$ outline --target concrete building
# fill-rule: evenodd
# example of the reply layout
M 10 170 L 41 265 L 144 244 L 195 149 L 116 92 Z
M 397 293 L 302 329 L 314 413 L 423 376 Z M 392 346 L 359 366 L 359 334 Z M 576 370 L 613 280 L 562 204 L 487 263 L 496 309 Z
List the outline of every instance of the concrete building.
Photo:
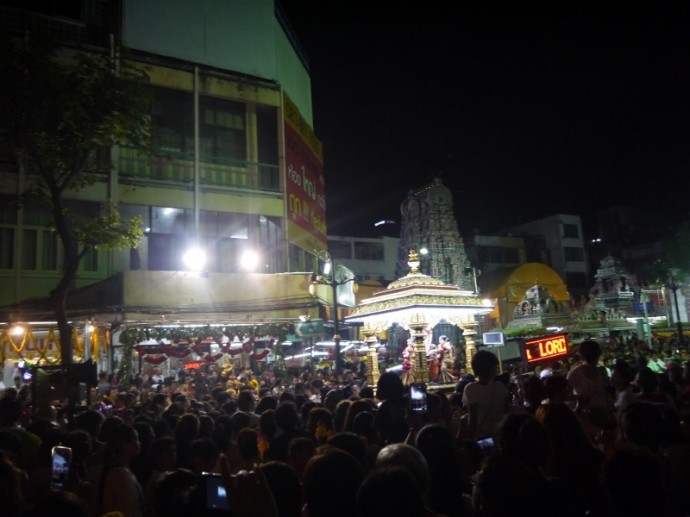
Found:
M 318 264 L 315 250 L 327 248 L 325 184 L 322 147 L 313 129 L 309 65 L 276 0 L 238 0 L 161 3 L 153 0 L 124 0 L 112 3 L 95 0 L 84 0 L 78 9 L 62 9 L 55 4 L 11 2 L 0 6 L 0 27 L 5 34 L 21 37 L 28 31 L 53 36 L 66 48 L 83 52 L 107 53 L 147 67 L 153 100 L 149 126 L 156 146 L 152 154 L 142 155 L 126 147 L 110 149 L 111 170 L 106 169 L 95 185 L 69 193 L 68 200 L 75 213 L 85 216 L 99 212 L 107 203 L 114 203 L 123 218 L 142 217 L 144 236 L 136 249 L 121 251 L 92 250 L 81 263 L 75 287 L 97 286 L 92 296 L 76 298 L 69 308 L 76 321 L 102 317 L 114 307 L 118 323 L 159 321 L 172 313 L 177 321 L 291 318 L 309 311 L 315 300 L 307 295 L 308 280 L 270 280 L 271 301 L 261 300 L 267 281 L 258 281 L 244 292 L 233 290 L 233 275 L 245 275 L 239 261 L 242 252 L 253 251 L 260 257 L 255 275 L 316 271 Z M 61 276 L 62 254 L 48 211 L 27 204 L 15 209 L 25 179 L 17 161 L 0 156 L 0 283 L 0 306 L 5 307 L 4 321 L 50 319 L 50 309 L 32 301 L 45 298 Z M 183 255 L 191 245 L 200 246 L 207 255 L 206 266 L 196 280 L 184 272 Z M 228 287 L 217 294 L 221 300 L 206 295 L 205 284 Z M 157 294 L 169 293 L 163 304 Z M 81 299 L 90 300 L 80 307 L 75 304 Z
M 382 285 L 386 285 L 396 279 L 396 267 L 400 238 L 384 236 L 371 238 L 336 236 L 328 236 L 328 249 L 334 260 L 353 271 L 357 281 L 360 283 L 372 280 L 378 282 Z
M 531 247 L 531 254 L 539 254 L 540 261 L 554 269 L 564 280 L 570 291 L 571 296 L 578 297 L 587 295 L 591 286 L 590 271 L 580 215 L 555 214 L 544 218 L 505 229 L 501 234 L 524 238 L 526 244 L 532 244 L 538 238 L 542 245 L 537 247 Z

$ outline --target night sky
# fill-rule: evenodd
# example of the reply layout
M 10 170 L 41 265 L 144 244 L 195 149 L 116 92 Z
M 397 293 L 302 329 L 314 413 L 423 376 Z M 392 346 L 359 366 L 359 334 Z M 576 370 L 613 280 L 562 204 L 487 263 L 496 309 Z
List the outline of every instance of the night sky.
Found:
M 384 218 L 399 221 L 399 207 L 410 189 L 418 188 L 438 175 L 453 193 L 457 219 L 463 237 L 474 228 L 484 233 L 554 213 L 580 213 L 587 225 L 596 209 L 621 203 L 651 209 L 654 214 L 672 218 L 687 215 L 690 169 L 690 3 L 660 1 L 625 7 L 558 2 L 532 10 L 488 2 L 430 2 L 426 3 L 282 0 L 285 14 L 310 61 L 315 132 L 324 145 L 329 235 L 374 236 L 373 222 Z

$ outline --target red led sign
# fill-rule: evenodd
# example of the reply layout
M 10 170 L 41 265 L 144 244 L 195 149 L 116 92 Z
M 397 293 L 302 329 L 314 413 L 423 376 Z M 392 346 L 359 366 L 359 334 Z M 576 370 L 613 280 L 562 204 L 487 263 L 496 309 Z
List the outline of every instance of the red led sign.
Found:
M 523 341 L 523 355 L 525 362 L 531 364 L 543 361 L 557 359 L 568 355 L 567 339 L 565 334 L 560 334 Z

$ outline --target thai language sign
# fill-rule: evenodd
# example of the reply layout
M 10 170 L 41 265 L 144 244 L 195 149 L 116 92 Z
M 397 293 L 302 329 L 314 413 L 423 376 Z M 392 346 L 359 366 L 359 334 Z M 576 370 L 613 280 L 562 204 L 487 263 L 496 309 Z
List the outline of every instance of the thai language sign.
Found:
M 327 246 L 325 186 L 322 146 L 310 127 L 302 118 L 297 107 L 284 95 L 285 125 L 286 193 L 288 232 L 288 239 L 306 250 L 322 249 Z

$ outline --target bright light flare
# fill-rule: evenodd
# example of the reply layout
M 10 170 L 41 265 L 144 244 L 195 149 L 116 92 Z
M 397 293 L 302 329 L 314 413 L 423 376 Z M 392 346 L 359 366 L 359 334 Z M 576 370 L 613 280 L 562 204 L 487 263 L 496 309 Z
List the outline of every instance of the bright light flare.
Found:
M 242 268 L 248 271 L 254 271 L 258 265 L 260 257 L 256 252 L 249 250 L 245 250 L 242 254 L 240 258 L 240 264 Z
M 183 256 L 183 262 L 188 269 L 194 271 L 202 271 L 205 267 L 207 258 L 205 252 L 201 249 L 197 247 L 193 247 L 186 251 Z

